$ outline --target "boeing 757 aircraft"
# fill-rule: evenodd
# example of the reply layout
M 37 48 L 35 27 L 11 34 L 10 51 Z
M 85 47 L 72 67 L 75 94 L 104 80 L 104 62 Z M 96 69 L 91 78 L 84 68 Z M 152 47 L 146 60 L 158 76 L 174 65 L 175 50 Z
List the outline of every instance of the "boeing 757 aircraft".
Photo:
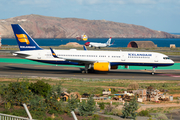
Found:
M 155 70 L 156 67 L 161 66 L 170 66 L 174 64 L 174 62 L 167 56 L 163 54 L 154 52 L 139 52 L 133 51 L 135 52 L 123 51 L 101 51 L 81 50 L 72 49 L 68 50 L 58 50 L 48 49 L 46 50 L 41 48 L 28 34 L 20 25 L 16 24 L 12 24 L 12 28 L 14 32 L 15 37 L 19 46 L 20 51 L 15 52 L 14 55 L 27 59 L 40 62 L 47 63 L 55 64 L 76 65 L 83 65 L 85 66 L 85 70 L 81 72 L 86 73 L 87 73 L 89 69 L 91 69 L 99 71 L 108 71 L 112 69 L 117 69 L 119 65 L 131 66 L 152 66 L 153 68 L 152 74 L 154 74 Z
M 111 41 L 111 36 L 106 43 L 102 43 L 92 42 L 87 42 L 86 41 L 85 46 L 94 47 L 95 49 L 98 48 L 100 49 L 102 47 L 108 47 L 112 45 L 111 43 L 110 45 Z

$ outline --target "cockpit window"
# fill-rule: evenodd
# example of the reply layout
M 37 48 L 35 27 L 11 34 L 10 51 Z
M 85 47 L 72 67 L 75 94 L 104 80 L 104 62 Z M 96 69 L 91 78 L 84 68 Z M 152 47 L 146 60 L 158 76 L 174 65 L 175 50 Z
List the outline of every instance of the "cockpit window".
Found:
M 171 59 L 168 57 L 164 57 L 162 58 L 166 60 L 167 59 Z

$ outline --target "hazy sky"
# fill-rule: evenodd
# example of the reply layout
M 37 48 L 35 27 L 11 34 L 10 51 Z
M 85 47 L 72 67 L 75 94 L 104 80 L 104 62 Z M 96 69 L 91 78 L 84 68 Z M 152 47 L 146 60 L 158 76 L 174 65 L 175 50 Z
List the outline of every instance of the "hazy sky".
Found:
M 5 19 L 9 18 L 23 15 L 36 14 L 40 15 L 57 17 L 66 18 L 80 18 L 92 20 L 100 20 L 104 19 L 110 21 L 139 25 L 147 27 L 151 29 L 163 31 L 173 33 L 180 33 L 180 0 L 0 0 L 0 19 Z

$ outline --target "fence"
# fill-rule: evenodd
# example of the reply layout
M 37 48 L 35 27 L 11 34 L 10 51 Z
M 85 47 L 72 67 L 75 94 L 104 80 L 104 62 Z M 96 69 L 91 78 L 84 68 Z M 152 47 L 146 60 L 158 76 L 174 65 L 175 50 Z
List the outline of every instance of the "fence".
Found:
M 0 113 L 0 120 L 30 120 L 29 118 L 21 117 L 10 115 Z M 30 119 L 32 120 L 34 119 Z
M 24 103 L 23 105 L 29 118 L 22 117 L 10 115 L 0 113 L 0 120 L 35 120 L 33 119 L 32 118 L 32 117 L 28 109 L 26 104 Z

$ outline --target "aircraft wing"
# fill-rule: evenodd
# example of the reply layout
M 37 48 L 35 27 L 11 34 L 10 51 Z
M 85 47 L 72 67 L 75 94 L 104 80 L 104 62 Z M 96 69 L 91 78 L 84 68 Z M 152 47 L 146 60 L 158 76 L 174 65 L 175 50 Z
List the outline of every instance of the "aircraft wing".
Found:
M 103 62 L 109 62 L 107 61 L 100 61 L 95 59 L 93 60 L 87 59 L 83 59 L 79 58 L 79 59 L 70 58 L 62 57 L 58 57 L 55 53 L 52 48 L 50 48 L 52 55 L 54 58 L 64 59 L 65 61 L 76 62 L 82 64 L 89 64 L 87 63 L 91 64 L 89 63 Z

